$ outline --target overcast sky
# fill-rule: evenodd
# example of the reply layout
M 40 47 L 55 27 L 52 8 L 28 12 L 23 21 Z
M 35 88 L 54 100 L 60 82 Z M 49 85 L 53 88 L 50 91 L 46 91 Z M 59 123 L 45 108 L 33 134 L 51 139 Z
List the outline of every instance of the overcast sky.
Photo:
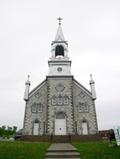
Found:
M 44 80 L 48 72 L 48 60 L 51 55 L 51 43 L 54 39 L 58 26 L 57 17 L 61 16 L 63 18 L 62 25 L 65 38 L 68 42 L 69 46 L 69 56 L 72 61 L 72 73 L 77 81 L 78 81 L 88 89 L 90 89 L 89 84 L 89 76 L 92 72 L 95 82 L 97 96 L 96 105 L 97 116 L 99 129 L 108 129 L 113 128 L 114 125 L 120 125 L 120 0 L 46 0 L 0 0 L 0 74 L 0 126 L 5 125 L 11 126 L 15 125 L 22 129 L 24 115 L 25 103 L 23 99 L 25 85 L 24 84 L 27 78 L 27 75 L 30 74 L 31 86 L 31 90 Z

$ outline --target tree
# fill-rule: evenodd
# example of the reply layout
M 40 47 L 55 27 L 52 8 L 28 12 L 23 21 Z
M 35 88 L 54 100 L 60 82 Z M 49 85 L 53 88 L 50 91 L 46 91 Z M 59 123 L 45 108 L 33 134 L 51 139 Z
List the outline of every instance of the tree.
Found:
M 17 130 L 17 126 L 13 126 L 13 131 L 15 134 Z
M 7 137 L 8 138 L 14 135 L 15 135 L 17 128 L 16 126 L 11 127 L 9 126 L 8 125 L 6 129 L 6 126 L 2 126 L 1 128 L 0 126 L 0 136 L 3 137 Z

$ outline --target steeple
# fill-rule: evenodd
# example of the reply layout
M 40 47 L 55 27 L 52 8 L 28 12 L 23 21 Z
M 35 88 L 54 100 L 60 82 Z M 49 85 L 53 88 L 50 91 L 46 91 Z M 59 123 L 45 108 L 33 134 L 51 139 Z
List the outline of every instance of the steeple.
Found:
M 55 38 L 53 42 L 52 40 L 51 47 L 51 53 L 52 53 L 49 62 L 48 60 L 49 70 L 49 75 L 71 75 L 71 61 L 69 60 L 68 53 L 68 44 L 64 37 L 63 30 L 62 32 L 61 22 L 62 18 L 58 18 L 57 20 L 59 20 L 57 32 Z
M 68 58 L 68 44 L 64 37 L 63 30 L 62 32 L 61 22 L 62 18 L 58 18 L 59 21 L 58 26 L 57 32 L 55 38 L 55 39 L 52 43 L 51 45 L 52 49 L 51 53 L 52 51 L 52 57 L 50 58 L 54 59 L 58 58 L 60 55 L 63 59 L 67 60 Z
M 91 89 L 92 97 L 94 101 L 96 98 L 95 83 L 92 77 L 92 74 L 90 74 L 90 82 L 89 82 Z
M 65 41 L 62 29 L 61 24 L 62 17 L 61 19 L 59 16 L 58 21 L 59 19 L 59 24 L 56 36 L 54 41 Z
M 24 100 L 27 101 L 29 96 L 28 97 L 29 93 L 30 85 L 30 79 L 29 81 L 30 75 L 28 75 L 28 78 L 25 84 L 25 91 L 24 96 Z

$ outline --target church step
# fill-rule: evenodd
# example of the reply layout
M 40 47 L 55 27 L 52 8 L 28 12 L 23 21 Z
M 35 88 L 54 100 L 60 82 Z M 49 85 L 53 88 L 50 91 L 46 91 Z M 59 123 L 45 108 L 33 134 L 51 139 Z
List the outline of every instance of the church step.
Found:
M 70 141 L 70 139 L 68 135 L 55 135 L 57 136 L 53 136 L 51 142 L 54 143 L 69 143 Z
M 56 157 L 52 158 L 48 158 L 50 157 L 44 159 L 57 159 L 59 158 L 58 157 L 54 158 Z M 79 157 L 75 157 L 73 158 L 69 158 L 72 159 L 81 159 Z M 60 158 L 58 159 L 65 159 L 67 158 L 64 157 Z
M 71 159 L 80 159 L 80 154 L 76 148 L 72 145 L 68 143 L 63 143 L 65 144 L 61 143 L 57 143 L 57 144 L 55 143 L 51 145 L 48 149 L 45 156 L 46 158 L 47 159 L 66 159 L 64 158 Z
M 59 152 L 50 152 L 46 153 L 45 157 L 50 158 L 63 158 L 61 157 L 68 158 L 75 158 L 78 157 L 76 158 L 80 157 L 80 154 L 77 152 L 61 152 L 63 153 Z
M 27 141 L 37 141 L 44 142 L 59 143 L 64 143 L 77 142 L 92 141 L 97 141 L 102 140 L 102 137 L 98 134 L 94 134 L 96 135 L 74 135 L 68 136 L 70 135 L 58 136 L 60 135 L 56 136 L 44 135 L 41 136 L 37 135 L 39 136 L 28 135 L 24 135 L 20 137 L 20 140 Z
M 47 152 L 79 152 L 76 150 L 71 150 L 73 149 L 69 150 L 47 150 Z

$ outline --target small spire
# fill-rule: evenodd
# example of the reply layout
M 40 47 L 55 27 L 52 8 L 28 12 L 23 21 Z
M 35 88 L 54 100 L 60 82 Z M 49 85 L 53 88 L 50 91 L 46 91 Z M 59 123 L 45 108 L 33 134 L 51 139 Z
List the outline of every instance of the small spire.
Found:
M 64 20 L 60 17 L 56 19 L 59 21 L 59 25 L 61 25 L 61 20 Z
M 26 102 L 28 100 L 29 96 L 30 83 L 29 79 L 30 77 L 30 75 L 28 75 L 27 78 L 28 78 L 26 82 L 25 81 L 25 86 L 24 99 Z
M 61 24 L 61 22 L 62 18 L 60 17 L 56 19 L 59 21 L 59 24 L 56 36 L 54 41 L 65 41 L 65 40 L 62 29 Z
M 92 74 L 90 74 L 90 84 L 94 84 L 94 81 L 92 77 Z
M 30 75 L 28 75 L 27 78 L 26 84 L 29 84 L 30 86 Z
M 96 94 L 95 87 L 95 83 L 92 77 L 92 74 L 90 74 L 90 83 L 89 83 L 91 88 L 92 98 L 94 101 L 96 98 Z
M 92 81 L 92 74 L 90 74 L 90 77 Z
M 28 82 L 30 78 L 30 75 L 28 75 Z

